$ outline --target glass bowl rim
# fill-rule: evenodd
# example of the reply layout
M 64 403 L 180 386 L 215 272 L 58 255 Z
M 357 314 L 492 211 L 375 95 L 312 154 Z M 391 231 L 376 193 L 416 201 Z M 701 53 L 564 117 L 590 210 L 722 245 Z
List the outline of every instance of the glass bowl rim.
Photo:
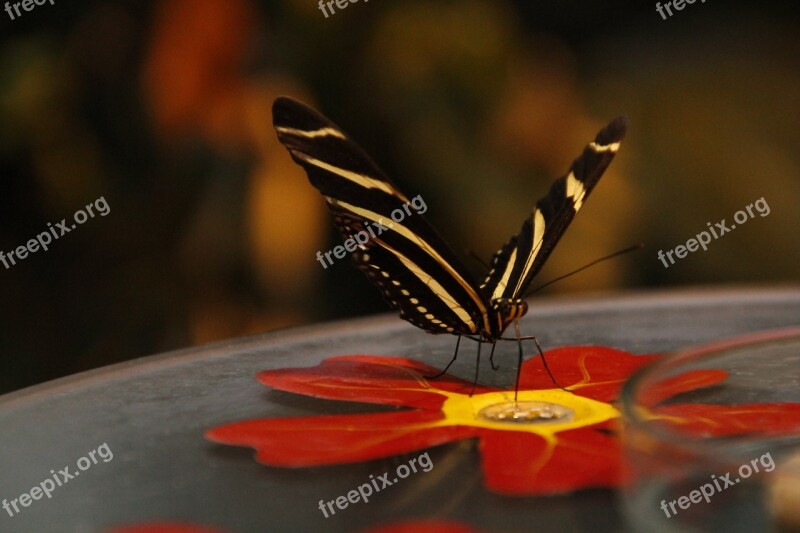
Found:
M 800 344 L 800 325 L 782 328 L 757 331 L 686 347 L 670 353 L 636 371 L 623 385 L 620 396 L 620 408 L 623 424 L 623 432 L 630 432 L 629 425 L 635 431 L 644 433 L 662 443 L 675 448 L 687 450 L 728 462 L 734 462 L 741 459 L 738 454 L 722 451 L 718 443 L 710 442 L 706 439 L 666 431 L 661 427 L 646 423 L 637 412 L 635 401 L 636 393 L 642 382 L 650 378 L 653 374 L 676 364 L 684 364 L 704 357 L 723 354 L 732 350 L 795 339 Z

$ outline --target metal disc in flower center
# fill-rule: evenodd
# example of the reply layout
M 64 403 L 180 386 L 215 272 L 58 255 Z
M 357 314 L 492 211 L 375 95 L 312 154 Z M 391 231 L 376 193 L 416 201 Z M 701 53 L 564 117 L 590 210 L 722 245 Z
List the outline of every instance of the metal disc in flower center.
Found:
M 573 409 L 557 404 L 538 401 L 523 401 L 515 402 L 511 401 L 491 405 L 484 408 L 479 412 L 479 417 L 496 422 L 517 423 L 534 423 L 563 422 L 572 420 L 574 413 Z

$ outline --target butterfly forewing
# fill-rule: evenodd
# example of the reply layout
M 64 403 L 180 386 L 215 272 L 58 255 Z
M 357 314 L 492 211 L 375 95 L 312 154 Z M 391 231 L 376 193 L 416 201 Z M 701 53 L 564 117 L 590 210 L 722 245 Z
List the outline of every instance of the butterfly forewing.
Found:
M 568 173 L 555 181 L 546 195 L 538 201 L 531 216 L 525 220 L 519 233 L 513 237 L 494 255 L 489 273 L 481 286 L 485 298 L 490 301 L 499 298 L 521 298 L 572 220 L 616 154 L 627 128 L 627 120 L 620 116 L 598 133 L 594 141 L 585 147 L 582 154 L 573 162 Z
M 355 262 L 381 290 L 387 303 L 401 312 L 401 317 L 421 328 L 433 333 L 475 334 L 486 328 L 487 313 L 486 304 L 472 278 L 451 250 L 421 215 L 402 206 L 409 203 L 408 198 L 396 188 L 364 151 L 332 122 L 314 110 L 292 99 L 283 97 L 277 99 L 273 106 L 273 120 L 279 139 L 286 147 L 295 161 L 305 169 L 313 186 L 320 190 L 335 218 L 335 223 L 346 241 L 361 233 L 360 243 L 353 253 Z M 392 220 L 392 213 L 399 209 L 404 215 L 401 220 Z
M 289 151 L 293 159 L 305 169 L 311 182 L 323 195 L 345 240 L 354 239 L 360 244 L 350 247 L 356 264 L 382 292 L 384 298 L 404 319 L 429 332 L 477 335 L 489 341 L 499 338 L 507 324 L 522 315 L 527 308 L 519 304 L 494 306 L 493 300 L 520 298 L 613 158 L 625 133 L 627 122 L 621 117 L 610 123 L 573 163 L 568 173 L 554 182 L 548 194 L 537 203 L 533 213 L 523 224 L 522 229 L 494 256 L 489 274 L 479 289 L 453 252 L 420 214 L 409 210 L 409 199 L 397 189 L 363 150 L 326 117 L 292 98 L 280 97 L 273 104 L 273 120 L 279 139 Z

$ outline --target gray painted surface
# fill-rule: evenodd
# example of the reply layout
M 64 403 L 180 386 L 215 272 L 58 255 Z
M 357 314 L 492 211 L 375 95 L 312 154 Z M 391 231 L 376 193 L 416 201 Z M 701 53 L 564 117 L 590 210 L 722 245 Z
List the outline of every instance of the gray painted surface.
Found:
M 204 430 L 220 424 L 251 418 L 379 411 L 379 407 L 315 399 L 267 389 L 253 378 L 263 369 L 315 365 L 331 355 L 367 354 L 408 356 L 441 367 L 450 359 L 455 337 L 427 335 L 391 315 L 260 335 L 149 357 L 65 378 L 0 397 L 0 501 L 17 497 L 67 465 L 74 471 L 77 460 L 106 442 L 114 455 L 113 460 L 96 464 L 52 493 L 52 499 L 37 500 L 13 518 L 0 508 L 0 532 L 95 532 L 111 525 L 151 520 L 187 521 L 216 526 L 231 532 L 300 531 L 353 531 L 375 523 L 426 517 L 460 520 L 490 531 L 618 531 L 623 527 L 612 490 L 587 490 L 568 497 L 510 498 L 491 494 L 482 487 L 474 442 L 468 441 L 430 449 L 433 471 L 414 475 L 376 495 L 368 504 L 357 503 L 325 520 L 317 506 L 319 499 L 333 499 L 416 455 L 342 466 L 298 469 L 270 468 L 254 463 L 250 449 L 215 445 L 203 439 Z M 584 298 L 536 299 L 521 326 L 524 334 L 537 334 L 546 350 L 560 345 L 601 344 L 640 353 L 667 352 L 693 344 L 759 330 L 800 324 L 800 286 L 763 290 L 670 291 Z M 512 342 L 498 347 L 499 372 L 483 367 L 481 383 L 513 387 L 515 348 Z M 474 359 L 469 342 L 451 372 L 470 380 Z

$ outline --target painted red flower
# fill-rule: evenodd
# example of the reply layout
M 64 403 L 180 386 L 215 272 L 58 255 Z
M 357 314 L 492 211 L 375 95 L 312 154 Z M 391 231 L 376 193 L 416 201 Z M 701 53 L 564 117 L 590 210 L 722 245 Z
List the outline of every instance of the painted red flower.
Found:
M 322 398 L 405 407 L 402 411 L 360 414 L 250 420 L 219 426 L 208 431 L 207 438 L 218 443 L 254 447 L 258 461 L 271 466 L 304 467 L 365 461 L 407 453 L 467 438 L 476 438 L 486 487 L 494 492 L 510 495 L 531 495 L 560 493 L 588 487 L 615 487 L 626 477 L 621 463 L 618 427 L 620 413 L 615 404 L 624 381 L 636 370 L 660 355 L 635 355 L 608 347 L 560 347 L 545 354 L 553 374 L 569 392 L 556 388 L 537 357 L 524 362 L 520 376 L 518 404 L 514 404 L 514 392 L 479 385 L 471 397 L 472 383 L 447 375 L 430 382 L 423 377 L 438 370 L 420 362 L 402 358 L 359 355 L 328 358 L 316 367 L 272 370 L 259 373 L 258 380 L 276 389 Z M 765 415 L 774 417 L 775 427 L 800 426 L 800 404 L 760 404 L 744 406 L 701 405 L 691 418 L 693 430 L 715 435 L 734 435 L 751 421 L 762 420 Z M 684 373 L 663 386 L 660 393 L 667 397 L 724 382 L 726 373 L 717 369 Z M 679 404 L 669 405 L 671 421 L 681 416 Z

